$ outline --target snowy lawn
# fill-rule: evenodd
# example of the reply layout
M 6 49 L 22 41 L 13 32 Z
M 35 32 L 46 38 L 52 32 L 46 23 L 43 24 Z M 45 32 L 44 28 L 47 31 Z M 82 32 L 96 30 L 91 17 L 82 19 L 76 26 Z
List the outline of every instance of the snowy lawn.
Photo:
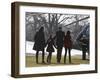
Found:
M 26 54 L 27 56 L 31 56 L 36 54 L 36 51 L 32 49 L 34 44 L 34 42 L 32 42 L 26 41 Z M 82 55 L 82 51 L 81 50 L 73 49 L 71 51 L 71 55 L 73 56 L 78 55 Z M 56 51 L 51 54 L 55 55 L 57 54 L 57 49 L 54 50 Z M 65 53 L 65 51 L 63 47 L 62 54 L 63 56 Z M 45 54 L 48 54 L 48 52 L 46 52 L 46 47 L 45 49 Z M 40 53 L 41 55 L 41 52 Z

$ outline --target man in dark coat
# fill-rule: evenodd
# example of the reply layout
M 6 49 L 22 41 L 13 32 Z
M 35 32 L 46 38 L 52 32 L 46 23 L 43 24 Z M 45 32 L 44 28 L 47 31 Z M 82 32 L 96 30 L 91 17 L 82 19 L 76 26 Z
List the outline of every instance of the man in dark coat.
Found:
M 35 44 L 34 42 L 33 50 L 36 50 L 36 63 L 38 63 L 38 55 L 39 51 L 42 51 L 42 63 L 46 63 L 44 61 L 44 57 L 45 55 L 44 54 L 45 42 L 44 29 L 42 26 L 40 29 L 36 34 L 34 38 Z
M 59 29 L 56 33 L 56 40 L 57 52 L 57 63 L 60 63 L 62 50 L 63 46 L 65 33 L 63 32 L 61 27 L 59 27 Z
M 82 60 L 86 60 L 86 54 L 88 47 L 87 40 L 85 35 L 84 34 L 80 40 L 81 45 L 82 49 Z

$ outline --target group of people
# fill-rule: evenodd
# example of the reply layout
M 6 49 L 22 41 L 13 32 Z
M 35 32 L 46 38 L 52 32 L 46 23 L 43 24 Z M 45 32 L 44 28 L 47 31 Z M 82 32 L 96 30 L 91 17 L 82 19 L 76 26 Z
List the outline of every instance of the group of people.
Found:
M 62 52 L 63 46 L 65 48 L 64 63 L 66 63 L 67 52 L 68 50 L 69 56 L 69 63 L 71 63 L 71 54 L 72 42 L 71 38 L 70 31 L 67 31 L 66 35 L 64 32 L 63 32 L 61 27 L 58 28 L 60 29 L 56 32 L 56 36 L 54 37 L 53 38 L 51 33 L 50 36 L 46 42 L 45 40 L 44 31 L 44 27 L 41 27 L 38 32 L 36 32 L 34 39 L 34 43 L 35 41 L 33 48 L 33 50 L 36 50 L 36 62 L 38 65 L 38 61 L 39 51 L 42 51 L 42 63 L 46 63 L 44 60 L 45 54 L 45 47 L 47 47 L 46 50 L 49 54 L 48 53 L 47 59 L 47 63 L 49 63 L 50 64 L 51 63 L 52 53 L 53 52 L 55 52 L 54 46 L 57 50 L 57 63 L 60 63 L 61 61 Z M 53 42 L 56 41 L 56 44 Z

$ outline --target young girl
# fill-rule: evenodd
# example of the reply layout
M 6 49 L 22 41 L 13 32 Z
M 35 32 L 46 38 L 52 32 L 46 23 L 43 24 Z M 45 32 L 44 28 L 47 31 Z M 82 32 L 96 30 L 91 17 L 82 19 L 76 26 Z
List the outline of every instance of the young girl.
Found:
M 68 49 L 69 57 L 69 63 L 71 63 L 71 53 L 72 43 L 71 38 L 70 31 L 67 31 L 67 34 L 65 35 L 64 42 L 65 52 L 64 59 L 64 63 L 66 63 L 66 59 L 67 51 Z
M 50 35 L 49 39 L 47 40 L 47 49 L 46 50 L 47 52 L 49 52 L 48 56 L 47 56 L 47 63 L 49 63 L 50 64 L 51 63 L 52 52 L 54 52 L 54 47 L 56 46 L 54 45 L 54 41 L 52 37 L 52 35 Z M 54 46 L 54 47 L 53 47 Z

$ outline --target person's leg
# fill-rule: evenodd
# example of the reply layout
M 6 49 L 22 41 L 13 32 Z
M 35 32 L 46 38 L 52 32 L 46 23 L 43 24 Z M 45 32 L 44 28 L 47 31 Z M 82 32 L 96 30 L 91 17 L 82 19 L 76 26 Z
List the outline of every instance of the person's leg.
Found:
M 82 60 L 86 60 L 86 50 L 84 46 L 82 48 Z
M 89 45 L 87 49 L 88 57 L 88 61 L 90 57 L 89 47 Z
M 71 63 L 71 50 L 72 49 L 68 48 L 69 52 L 69 63 Z
M 58 57 L 58 62 L 59 64 L 61 60 L 61 56 L 62 48 L 59 48 Z
M 59 49 L 58 59 L 58 63 L 60 63 L 60 55 L 61 49 Z
M 51 52 L 49 52 L 47 59 L 47 63 L 50 63 Z
M 38 65 L 38 55 L 39 51 L 37 51 L 36 54 L 36 62 Z
M 44 61 L 45 52 L 44 54 L 44 50 L 43 48 L 42 55 L 42 63 L 46 63 Z
M 51 53 L 48 53 L 47 60 L 47 64 L 49 61 L 49 54 Z
M 49 63 L 51 63 L 52 52 L 50 52 L 49 55 Z
M 59 48 L 57 48 L 57 64 L 59 61 Z
M 66 63 L 66 58 L 67 52 L 67 48 L 65 48 L 65 52 L 64 59 L 64 63 Z
M 61 46 L 60 55 L 60 60 L 61 62 L 62 52 L 62 48 Z

